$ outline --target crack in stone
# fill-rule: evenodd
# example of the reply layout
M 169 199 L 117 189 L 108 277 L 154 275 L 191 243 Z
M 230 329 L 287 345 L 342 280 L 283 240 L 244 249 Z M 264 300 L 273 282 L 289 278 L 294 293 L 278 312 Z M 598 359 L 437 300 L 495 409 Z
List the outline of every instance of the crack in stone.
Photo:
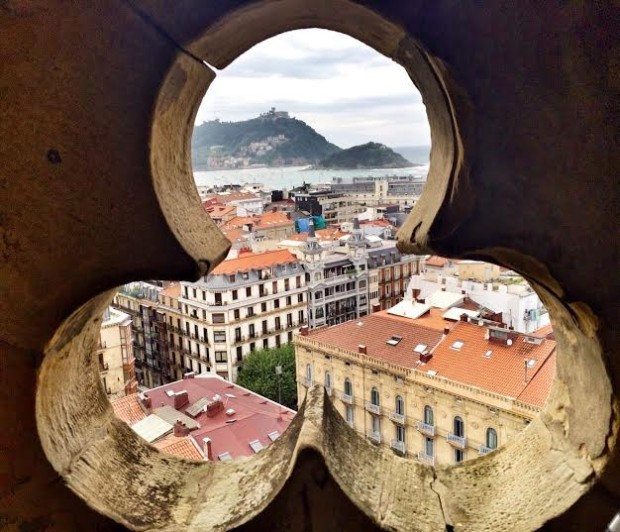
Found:
M 442 498 L 439 492 L 435 489 L 434 485 L 438 480 L 435 468 L 431 468 L 433 477 L 429 483 L 429 487 L 431 491 L 437 495 L 439 506 L 443 520 L 445 524 L 445 530 L 453 530 L 453 525 L 449 524 L 447 519 L 446 512 L 443 505 Z

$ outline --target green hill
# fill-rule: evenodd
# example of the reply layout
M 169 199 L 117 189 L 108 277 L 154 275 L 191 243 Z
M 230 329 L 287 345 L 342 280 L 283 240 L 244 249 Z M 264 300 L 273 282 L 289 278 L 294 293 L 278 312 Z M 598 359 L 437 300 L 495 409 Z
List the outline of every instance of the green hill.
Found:
M 261 165 L 274 166 L 314 164 L 334 153 L 338 152 L 340 148 L 329 142 L 303 121 L 289 117 L 287 112 L 277 112 L 273 109 L 256 118 L 239 122 L 223 122 L 216 120 L 203 123 L 194 129 L 192 144 L 192 159 L 194 168 L 231 168 L 252 165 Z
M 412 166 L 412 163 L 399 154 L 383 144 L 372 142 L 356 146 L 340 151 L 329 156 L 322 160 L 316 168 L 337 169 L 358 169 L 381 168 L 400 168 Z

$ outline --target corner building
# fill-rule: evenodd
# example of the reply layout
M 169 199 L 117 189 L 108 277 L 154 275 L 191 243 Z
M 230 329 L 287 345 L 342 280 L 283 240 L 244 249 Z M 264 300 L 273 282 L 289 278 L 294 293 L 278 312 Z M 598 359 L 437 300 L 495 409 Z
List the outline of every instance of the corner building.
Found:
M 418 319 L 390 315 L 384 311 L 338 325 L 309 331 L 305 327 L 296 338 L 296 362 L 299 404 L 303 402 L 307 388 L 316 385 L 324 386 L 337 409 L 349 425 L 377 445 L 387 445 L 397 453 L 431 465 L 456 463 L 491 452 L 514 436 L 540 412 L 555 376 L 555 342 L 544 335 L 523 335 L 485 320 L 468 321 L 465 315 L 458 321 L 444 319 L 434 310 Z

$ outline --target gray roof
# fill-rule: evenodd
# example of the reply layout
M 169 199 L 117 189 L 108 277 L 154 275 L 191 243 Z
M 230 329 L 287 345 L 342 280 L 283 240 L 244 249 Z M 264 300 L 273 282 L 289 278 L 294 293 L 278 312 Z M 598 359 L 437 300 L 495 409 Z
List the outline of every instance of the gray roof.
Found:
M 195 417 L 203 411 L 204 407 L 212 401 L 207 397 L 203 397 L 198 400 L 187 408 L 185 411 L 189 416 Z
M 181 421 L 185 426 L 191 430 L 198 428 L 200 428 L 200 424 L 188 416 L 169 405 L 164 405 L 164 406 L 154 409 L 152 413 L 172 425 L 174 425 L 177 420 Z

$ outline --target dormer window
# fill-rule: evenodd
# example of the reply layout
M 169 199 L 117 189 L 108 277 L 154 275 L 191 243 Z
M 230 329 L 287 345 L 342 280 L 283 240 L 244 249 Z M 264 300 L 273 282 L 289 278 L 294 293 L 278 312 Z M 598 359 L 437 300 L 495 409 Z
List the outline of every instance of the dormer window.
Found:
M 388 341 L 386 342 L 388 345 L 395 346 L 402 340 L 402 337 L 397 335 L 392 335 Z
M 459 340 L 458 340 L 454 342 L 453 343 L 450 347 L 452 349 L 457 350 L 461 350 L 464 345 L 464 342 Z

